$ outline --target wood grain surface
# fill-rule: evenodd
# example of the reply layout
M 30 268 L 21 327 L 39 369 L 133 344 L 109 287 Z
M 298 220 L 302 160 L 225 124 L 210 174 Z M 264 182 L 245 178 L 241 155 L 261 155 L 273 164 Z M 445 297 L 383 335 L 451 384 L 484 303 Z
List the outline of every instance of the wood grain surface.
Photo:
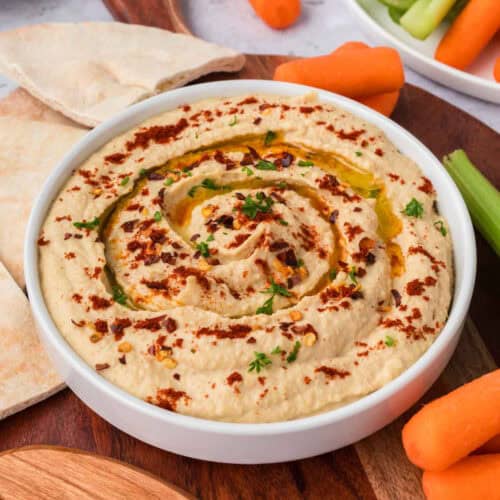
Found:
M 210 463 L 179 456 L 149 446 L 123 433 L 103 420 L 67 390 L 36 406 L 0 422 L 0 450 L 38 443 L 61 445 L 81 449 L 122 460 L 157 475 L 200 498 L 213 499 L 280 499 L 311 498 L 407 500 L 423 498 L 420 485 L 420 472 L 406 460 L 400 441 L 400 429 L 421 404 L 496 367 L 500 360 L 500 342 L 498 338 L 500 269 L 496 255 L 478 234 L 478 274 L 470 316 L 455 355 L 446 370 L 422 401 L 392 424 L 359 443 L 318 457 L 281 464 L 245 466 Z M 426 144 L 439 157 L 459 147 L 465 148 L 471 158 L 496 185 L 500 187 L 500 136 L 482 123 L 448 103 L 416 87 L 406 84 L 392 118 Z M 170 7 L 176 3 L 157 0 L 105 0 L 116 19 L 174 29 Z M 211 75 L 202 81 L 232 78 L 271 78 L 275 66 L 287 58 L 279 56 L 248 56 L 246 65 L 238 75 Z

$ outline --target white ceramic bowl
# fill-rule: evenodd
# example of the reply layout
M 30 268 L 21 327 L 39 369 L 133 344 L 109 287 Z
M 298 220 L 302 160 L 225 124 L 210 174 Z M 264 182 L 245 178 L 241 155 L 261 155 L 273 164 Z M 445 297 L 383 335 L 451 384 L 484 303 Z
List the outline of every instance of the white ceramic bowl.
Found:
M 367 36 L 376 43 L 383 43 L 398 49 L 404 61 L 409 67 L 433 80 L 453 89 L 472 96 L 495 103 L 500 103 L 500 83 L 495 81 L 493 74 L 493 68 L 500 51 L 500 36 L 496 37 L 465 72 L 444 64 L 434 59 L 435 50 L 446 30 L 447 26 L 441 25 L 426 40 L 422 41 L 414 38 L 401 27 L 392 21 L 385 6 L 377 0 L 344 0 L 351 13 Z
M 195 85 L 168 92 L 135 105 L 88 133 L 66 156 L 49 177 L 33 208 L 26 235 L 25 254 L 26 283 L 33 313 L 44 344 L 57 369 L 69 386 L 84 402 L 105 419 L 128 434 L 157 447 L 187 456 L 214 461 L 236 463 L 269 463 L 303 458 L 334 450 L 359 440 L 393 421 L 420 398 L 441 373 L 455 349 L 470 302 L 475 277 L 476 261 L 474 234 L 468 212 L 457 188 L 437 159 L 419 141 L 393 122 L 368 108 L 346 98 L 323 91 L 317 91 L 322 101 L 340 106 L 381 128 L 403 153 L 414 159 L 433 183 L 439 195 L 440 209 L 448 221 L 454 244 L 456 283 L 453 304 L 447 324 L 430 349 L 412 366 L 397 378 L 379 390 L 355 402 L 335 410 L 306 418 L 278 423 L 250 424 L 223 423 L 176 414 L 146 403 L 130 395 L 107 381 L 84 362 L 65 341 L 54 324 L 46 308 L 39 281 L 37 241 L 40 229 L 51 203 L 74 169 L 95 151 L 117 135 L 135 126 L 150 117 L 180 105 L 211 97 L 220 97 L 254 93 L 267 93 L 292 96 L 312 91 L 309 87 L 270 81 L 238 80 Z

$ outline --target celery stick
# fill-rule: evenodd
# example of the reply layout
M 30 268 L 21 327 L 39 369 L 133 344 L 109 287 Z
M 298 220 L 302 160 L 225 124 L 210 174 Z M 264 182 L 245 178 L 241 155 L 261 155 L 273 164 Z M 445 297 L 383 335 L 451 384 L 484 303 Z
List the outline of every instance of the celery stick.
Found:
M 500 255 L 500 193 L 479 171 L 470 161 L 466 154 L 463 150 L 456 150 L 443 158 L 443 163 L 449 173 L 457 185 L 463 196 L 470 213 L 473 222 L 476 227 L 490 244 L 499 257 Z
M 444 18 L 453 6 L 457 0 L 417 0 L 400 19 L 401 26 L 414 37 L 423 40 L 429 36 L 434 31 Z

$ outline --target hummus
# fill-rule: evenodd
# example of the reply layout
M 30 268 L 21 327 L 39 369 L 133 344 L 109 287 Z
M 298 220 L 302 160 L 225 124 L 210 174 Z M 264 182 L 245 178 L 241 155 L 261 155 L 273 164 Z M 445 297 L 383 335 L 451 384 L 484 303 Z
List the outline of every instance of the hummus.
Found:
M 439 215 L 435 191 L 414 162 L 400 153 L 380 130 L 341 109 L 318 102 L 313 94 L 294 99 L 272 96 L 254 95 L 202 101 L 159 115 L 108 143 L 76 169 L 54 202 L 43 225 L 39 243 L 41 283 L 46 303 L 57 327 L 75 351 L 105 378 L 133 395 L 165 409 L 202 418 L 236 422 L 269 422 L 298 418 L 335 408 L 381 388 L 415 362 L 433 342 L 446 321 L 453 287 L 452 251 L 446 221 Z

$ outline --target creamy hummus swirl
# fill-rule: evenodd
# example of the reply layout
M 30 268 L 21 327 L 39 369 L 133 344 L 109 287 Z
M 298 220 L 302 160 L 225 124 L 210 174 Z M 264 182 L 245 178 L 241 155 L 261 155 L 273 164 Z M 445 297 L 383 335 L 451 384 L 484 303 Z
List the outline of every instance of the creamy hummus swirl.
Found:
M 111 381 L 140 398 L 170 410 L 204 418 L 248 422 L 279 421 L 321 412 L 352 401 L 381 387 L 413 363 L 433 341 L 446 320 L 452 289 L 451 246 L 446 224 L 438 212 L 434 189 L 413 162 L 399 153 L 378 129 L 337 108 L 316 102 L 314 95 L 293 99 L 257 95 L 199 102 L 161 115 L 115 139 L 87 160 L 71 177 L 48 213 L 39 242 L 42 285 L 49 310 L 62 334 L 83 359 Z

